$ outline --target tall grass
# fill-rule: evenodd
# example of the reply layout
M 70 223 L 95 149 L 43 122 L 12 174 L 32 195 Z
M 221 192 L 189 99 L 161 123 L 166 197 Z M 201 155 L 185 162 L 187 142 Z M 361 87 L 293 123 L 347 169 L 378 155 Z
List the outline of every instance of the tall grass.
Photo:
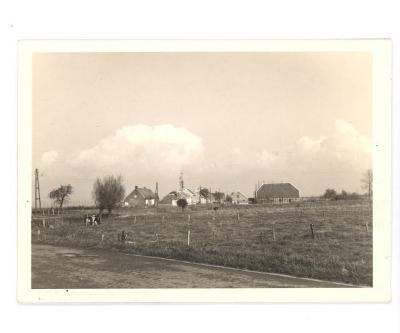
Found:
M 117 211 L 116 216 L 105 219 L 99 227 L 85 227 L 82 222 L 81 211 L 64 218 L 63 225 L 57 223 L 53 229 L 44 229 L 39 237 L 35 231 L 39 226 L 33 226 L 32 241 L 37 242 L 82 247 L 112 248 L 137 253 L 242 268 L 365 285 L 372 285 L 372 208 L 370 203 L 365 201 L 340 202 L 334 201 L 296 204 L 290 205 L 250 205 L 235 207 L 225 207 L 217 211 L 201 209 L 181 211 L 173 207 L 165 207 L 157 209 L 123 210 Z M 128 235 L 126 243 L 118 242 L 118 234 L 124 230 Z M 187 246 L 187 230 L 191 232 L 190 246 Z M 314 227 L 315 238 L 311 237 L 310 226 L 311 222 Z M 274 242 L 272 228 L 275 230 L 276 239 Z M 367 233 L 366 222 L 369 227 Z

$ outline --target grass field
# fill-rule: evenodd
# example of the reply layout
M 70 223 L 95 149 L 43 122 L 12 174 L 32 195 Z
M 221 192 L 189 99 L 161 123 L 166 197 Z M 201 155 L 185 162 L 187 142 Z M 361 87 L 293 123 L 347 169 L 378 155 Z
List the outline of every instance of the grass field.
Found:
M 34 214 L 32 226 L 32 242 L 37 243 L 61 245 L 75 247 L 113 249 L 149 255 L 193 261 L 260 271 L 280 273 L 362 285 L 372 285 L 372 206 L 370 202 L 358 200 L 350 201 L 341 201 L 302 202 L 298 204 L 282 205 L 249 205 L 237 207 L 224 207 L 215 212 L 211 209 L 187 208 L 183 213 L 176 207 L 163 207 L 147 209 L 122 209 L 115 211 L 111 217 L 103 220 L 100 226 L 84 226 L 83 217 L 88 210 L 70 210 L 61 215 L 49 216 L 44 217 L 51 226 L 43 229 L 41 216 Z M 124 231 L 128 234 L 125 243 L 118 241 L 118 233 Z M 188 245 L 188 233 L 190 229 L 190 245 Z M 314 239 L 310 227 L 313 223 Z

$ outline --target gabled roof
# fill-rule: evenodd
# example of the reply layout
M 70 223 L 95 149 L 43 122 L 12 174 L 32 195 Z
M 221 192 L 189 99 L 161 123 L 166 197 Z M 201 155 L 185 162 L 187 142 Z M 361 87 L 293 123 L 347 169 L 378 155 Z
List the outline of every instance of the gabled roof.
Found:
M 155 197 L 155 195 L 150 189 L 146 188 L 135 188 L 125 199 L 124 201 L 128 201 L 131 199 L 133 199 L 135 195 L 139 195 L 140 196 L 144 199 L 154 199 Z
M 248 199 L 247 198 L 244 194 L 239 191 L 234 191 L 236 192 L 232 192 L 230 196 L 233 198 L 235 197 L 236 199 L 238 195 L 240 195 L 238 196 L 244 199 Z
M 292 184 L 288 183 L 274 183 L 272 184 L 263 184 L 257 191 L 257 197 L 282 198 L 288 198 L 299 197 L 299 191 Z
M 171 200 L 177 200 L 178 197 L 177 196 L 175 191 L 173 191 L 171 192 L 164 197 L 159 203 L 162 204 L 169 204 L 173 201 Z
M 178 191 L 178 193 L 184 193 L 185 195 L 194 196 L 196 195 L 195 192 L 185 187 L 184 189 L 183 187 L 183 191 Z

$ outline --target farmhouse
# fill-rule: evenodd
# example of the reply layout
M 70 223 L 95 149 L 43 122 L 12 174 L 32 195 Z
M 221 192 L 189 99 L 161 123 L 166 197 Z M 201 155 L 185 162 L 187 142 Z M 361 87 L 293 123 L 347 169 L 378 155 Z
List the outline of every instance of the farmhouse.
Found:
M 205 204 L 209 203 L 209 199 L 203 194 L 201 192 L 201 188 L 199 188 L 199 189 L 195 191 L 195 199 L 197 204 Z
M 135 189 L 125 198 L 123 202 L 124 206 L 133 207 L 145 207 L 154 206 L 155 204 L 155 194 L 149 189 L 145 187 L 141 188 L 135 185 Z
M 248 199 L 245 195 L 238 191 L 230 193 L 230 197 L 232 198 L 232 203 L 235 204 L 248 204 Z
M 197 203 L 199 199 L 197 195 L 191 190 L 184 187 L 178 191 L 172 191 L 163 198 L 159 203 L 160 204 L 165 204 L 175 206 L 177 206 L 177 200 L 181 199 L 185 199 L 187 201 L 188 205 L 193 205 Z
M 288 183 L 275 183 L 273 184 L 262 184 L 256 192 L 256 201 L 262 203 L 272 202 L 275 203 L 290 203 L 294 201 L 300 201 L 299 194 L 299 190 L 295 188 L 292 184 Z
M 178 195 L 176 191 L 172 191 L 164 197 L 162 199 L 159 203 L 161 205 L 168 205 L 177 206 Z

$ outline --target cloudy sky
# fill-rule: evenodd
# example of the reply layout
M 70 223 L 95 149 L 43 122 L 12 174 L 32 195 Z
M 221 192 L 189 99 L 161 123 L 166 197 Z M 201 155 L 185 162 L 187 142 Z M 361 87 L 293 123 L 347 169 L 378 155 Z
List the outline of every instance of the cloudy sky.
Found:
M 366 53 L 80 53 L 71 54 L 53 53 L 33 55 L 33 168 L 40 168 L 42 197 L 59 184 L 72 184 L 76 191 L 70 201 L 90 201 L 94 179 L 110 174 L 122 175 L 128 193 L 136 185 L 153 188 L 158 180 L 161 196 L 177 188 L 179 173 L 183 171 L 186 186 L 190 188 L 201 186 L 224 191 L 240 190 L 250 196 L 257 181 L 274 182 L 290 182 L 298 188 L 302 196 L 319 195 L 327 188 L 361 192 L 360 179 L 363 172 L 371 166 L 372 112 L 372 57 Z

